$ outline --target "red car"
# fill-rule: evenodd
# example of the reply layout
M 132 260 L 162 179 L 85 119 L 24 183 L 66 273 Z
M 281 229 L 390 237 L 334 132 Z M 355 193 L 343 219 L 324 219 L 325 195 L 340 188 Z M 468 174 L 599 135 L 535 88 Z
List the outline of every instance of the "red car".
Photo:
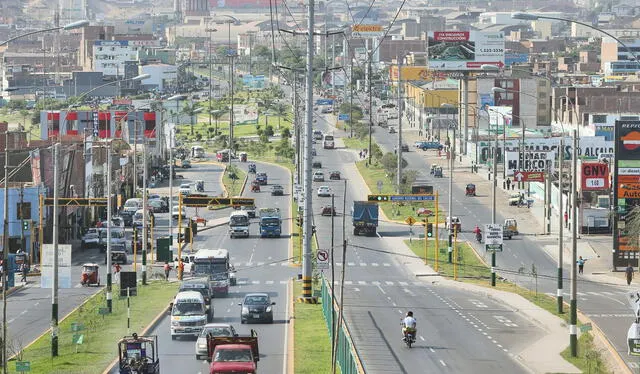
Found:
M 324 216 L 336 216 L 336 212 L 335 207 L 329 206 L 331 205 L 326 205 L 321 208 L 321 215 Z
M 339 180 L 341 179 L 341 175 L 339 171 L 331 171 L 329 179 L 332 180 Z

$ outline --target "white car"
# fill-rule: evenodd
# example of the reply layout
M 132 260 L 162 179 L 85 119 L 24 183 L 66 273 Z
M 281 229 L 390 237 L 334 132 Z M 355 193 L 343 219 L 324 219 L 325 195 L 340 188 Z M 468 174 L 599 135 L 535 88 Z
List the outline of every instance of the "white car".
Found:
M 317 196 L 320 197 L 330 197 L 332 193 L 330 187 L 326 186 L 320 186 L 317 191 Z
M 186 210 L 183 206 L 181 210 L 179 206 L 173 206 L 172 214 L 172 218 L 177 220 L 181 215 L 182 219 L 186 219 Z
M 195 348 L 196 360 L 202 360 L 206 359 L 208 355 L 207 346 L 207 335 L 210 334 L 215 337 L 229 337 L 238 336 L 233 326 L 229 324 L 223 323 L 210 323 L 205 325 L 203 329 L 197 339 Z
M 313 175 L 313 181 L 316 182 L 325 182 L 324 173 L 320 171 L 316 171 Z
M 183 195 L 189 195 L 191 192 L 191 185 L 187 183 L 184 183 L 180 185 L 179 189 L 179 193 Z

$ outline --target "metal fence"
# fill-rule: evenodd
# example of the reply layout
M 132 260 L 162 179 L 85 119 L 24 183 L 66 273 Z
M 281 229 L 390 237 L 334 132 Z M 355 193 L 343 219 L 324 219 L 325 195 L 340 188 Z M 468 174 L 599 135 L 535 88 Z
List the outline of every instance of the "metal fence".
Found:
M 337 363 L 340 367 L 342 374 L 364 374 L 366 373 L 354 344 L 352 340 L 351 335 L 343 317 L 342 323 L 338 330 L 338 335 L 336 341 L 337 346 L 336 353 L 336 357 Z M 324 316 L 331 339 L 334 333 L 332 329 L 333 319 L 338 317 L 338 303 L 332 303 L 331 289 L 326 279 L 322 279 L 321 295 L 322 307 Z

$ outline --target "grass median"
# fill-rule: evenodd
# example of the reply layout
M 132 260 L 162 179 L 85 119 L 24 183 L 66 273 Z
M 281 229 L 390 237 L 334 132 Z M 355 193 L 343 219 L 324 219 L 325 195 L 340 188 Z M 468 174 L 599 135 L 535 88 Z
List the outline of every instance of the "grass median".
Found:
M 117 341 L 124 336 L 132 333 L 141 331 L 152 322 L 155 317 L 166 308 L 178 290 L 178 283 L 168 283 L 164 281 L 150 281 L 148 286 L 138 286 L 138 295 L 131 298 L 130 310 L 131 314 L 131 328 L 127 332 L 127 298 L 119 298 L 119 289 L 114 286 L 113 312 L 108 315 L 100 315 L 100 309 L 106 306 L 104 290 L 67 316 L 64 320 L 59 323 L 59 357 L 51 358 L 51 339 L 49 334 L 44 335 L 22 351 L 15 360 L 29 361 L 31 365 L 31 373 L 81 373 L 85 374 L 100 373 L 117 357 Z M 83 334 L 83 344 L 79 345 L 73 344 L 74 334 Z M 77 332 L 71 330 L 74 323 L 82 325 L 83 329 Z M 10 373 L 15 373 L 16 365 L 14 361 L 8 364 Z
M 457 248 L 457 280 L 517 294 L 554 315 L 561 318 L 569 325 L 569 313 L 557 314 L 557 299 L 537 291 L 536 280 L 537 275 L 535 267 L 528 269 L 523 267 L 518 270 L 517 281 L 520 283 L 530 281 L 529 289 L 519 286 L 515 283 L 507 281 L 498 281 L 495 287 L 491 287 L 491 275 L 490 268 L 481 259 L 475 250 L 467 243 L 458 243 Z M 582 333 L 578 340 L 578 357 L 571 357 L 569 347 L 561 353 L 563 357 L 584 372 L 608 373 L 602 355 L 598 350 L 593 341 L 593 336 L 589 333 Z M 454 278 L 454 264 L 448 262 L 448 242 L 443 240 L 439 242 L 438 265 L 438 271 L 443 277 Z M 405 240 L 405 244 L 412 250 L 415 255 L 423 259 L 425 259 L 424 240 Z M 435 240 L 427 240 L 427 264 L 435 269 Z M 568 306 L 564 309 L 568 311 Z M 579 321 L 579 326 L 583 325 Z
M 243 186 L 247 173 L 241 169 L 235 166 L 226 167 L 223 175 L 222 181 L 228 194 L 228 196 L 232 197 L 239 196 Z
M 331 341 L 322 309 L 322 305 L 319 300 L 319 304 L 294 303 L 294 314 L 295 318 L 294 331 L 294 365 L 296 374 L 325 374 L 331 372 Z M 294 296 L 302 294 L 302 287 L 301 282 L 294 282 L 294 288 L 293 292 Z M 339 365 L 336 372 L 340 373 Z

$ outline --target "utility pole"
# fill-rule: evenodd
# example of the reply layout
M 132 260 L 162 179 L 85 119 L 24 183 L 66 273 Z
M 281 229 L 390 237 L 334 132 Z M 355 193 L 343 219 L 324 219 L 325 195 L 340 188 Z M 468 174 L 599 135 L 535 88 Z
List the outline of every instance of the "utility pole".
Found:
M 131 197 L 136 197 L 137 195 L 138 182 L 137 165 L 137 141 L 138 137 L 137 126 L 137 120 L 134 119 L 134 142 L 133 163 L 133 177 L 134 181 L 133 196 Z
M 307 45 L 306 78 L 306 118 L 304 164 L 304 190 L 307 195 L 312 191 L 312 162 L 311 149 L 312 145 L 313 109 L 313 69 L 314 47 L 314 12 L 315 0 L 309 0 L 308 7 L 308 28 Z M 302 268 L 303 272 L 302 276 L 303 286 L 303 298 L 312 298 L 312 251 L 311 244 L 313 212 L 312 207 L 312 199 L 306 198 L 304 202 L 303 245 L 303 264 Z
M 107 217 L 107 247 L 106 252 L 107 278 L 106 301 L 109 314 L 112 312 L 112 276 L 111 237 L 111 230 L 112 222 L 111 217 L 112 213 L 111 188 L 111 140 L 107 144 Z M 136 179 L 136 190 L 137 188 L 137 175 L 134 170 L 134 176 Z M 137 139 L 137 134 L 135 131 L 135 124 L 134 127 L 134 132 Z M 134 153 L 134 161 L 135 159 L 135 151 Z
M 454 167 L 455 151 L 456 149 L 455 144 L 456 130 L 455 121 L 453 121 L 448 125 L 453 131 L 453 141 L 450 141 L 449 162 L 449 169 L 450 175 L 449 175 L 448 198 L 448 220 L 447 218 L 449 232 L 448 239 L 448 262 L 451 263 L 453 262 L 453 250 L 452 246 L 453 234 L 453 225 L 452 200 L 453 177 Z
M 147 148 L 146 139 L 145 137 L 143 147 L 143 219 L 142 226 L 143 224 L 142 243 L 142 284 L 147 285 L 146 259 L 147 255 L 148 235 L 147 229 L 148 231 L 147 219 L 148 215 L 147 194 Z
M 28 253 L 26 250 L 25 240 L 24 229 L 24 196 L 24 184 L 21 184 L 20 189 L 20 209 L 18 213 L 20 215 L 21 239 L 21 248 L 23 252 Z
M 53 259 L 52 304 L 51 327 L 51 357 L 58 357 L 58 247 L 59 211 L 58 207 L 59 191 L 59 161 L 60 143 L 56 143 L 53 148 L 54 154 L 54 167 L 53 196 L 54 200 L 53 211 Z M 5 243 L 8 245 L 8 229 L 4 229 L 7 231 L 5 237 Z M 6 328 L 3 332 L 5 345 L 6 345 Z M 8 246 L 5 249 L 5 253 L 8 252 Z M 6 189 L 8 180 L 5 180 Z M 6 371 L 6 364 L 4 366 Z M 6 360 L 6 355 L 4 359 Z M 6 293 L 5 298 L 6 301 Z
M 3 230 L 3 264 L 8 264 L 9 241 L 8 238 L 9 233 L 8 224 L 8 216 L 9 212 L 8 207 L 9 202 L 8 197 L 9 180 L 8 173 L 9 164 L 8 162 L 7 133 L 5 131 L 5 147 L 4 184 Z M 1 273 L 3 286 L 3 317 L 2 340 L 2 358 L 3 374 L 8 374 L 7 361 L 7 331 L 8 327 L 7 318 L 7 304 L 8 272 L 3 268 Z
M 498 146 L 498 138 L 497 123 L 496 128 L 495 143 L 493 153 L 492 172 L 493 172 L 492 195 L 492 219 L 491 217 L 492 224 L 496 224 L 496 214 L 497 210 L 496 205 L 497 175 L 497 168 Z M 496 275 L 495 271 L 496 263 L 496 254 L 494 249 L 491 255 L 491 284 L 494 288 L 496 285 Z
M 349 75 L 350 89 L 350 112 L 349 116 L 350 132 L 350 138 L 353 138 L 353 126 L 354 122 L 353 117 L 353 68 L 353 58 L 351 58 L 350 61 L 350 71 Z
M 570 349 L 572 357 L 577 357 L 577 271 L 577 191 L 577 169 L 578 147 L 578 139 L 577 130 L 573 129 L 572 170 L 572 201 L 571 205 L 572 211 L 572 254 L 571 277 L 571 299 L 570 304 L 571 308 L 570 313 Z
M 557 307 L 558 313 L 563 313 L 563 248 L 563 233 L 564 229 L 563 214 L 563 173 L 564 151 L 564 131 L 560 139 L 559 170 L 559 212 L 560 218 L 559 222 L 558 245 L 558 260 L 557 283 Z M 549 201 L 549 210 L 551 205 Z
M 229 71 L 230 93 L 231 100 L 230 109 L 229 134 L 229 154 L 228 163 L 231 167 L 233 147 L 234 117 L 234 64 L 235 50 L 232 54 L 229 50 L 229 56 L 230 60 Z M 228 48 L 231 50 L 231 43 Z M 231 25 L 229 22 L 229 31 Z
M 397 193 L 400 194 L 402 193 L 401 189 L 402 181 L 402 114 L 402 77 L 401 72 L 402 68 L 402 64 L 404 57 L 396 57 L 398 70 L 398 83 L 397 96 L 398 118 L 398 132 L 397 155 L 397 169 L 396 173 L 397 181 Z
M 173 133 L 173 129 L 170 130 L 169 149 L 169 169 L 170 173 L 169 178 L 169 190 L 170 194 L 169 201 L 169 208 L 170 212 L 173 212 L 173 169 L 174 165 L 173 154 L 172 147 L 173 149 L 173 142 L 174 138 Z M 171 218 L 169 221 L 169 232 L 170 243 L 171 250 L 173 247 L 173 223 Z
M 368 93 L 369 97 L 369 128 L 368 159 L 368 164 L 371 165 L 372 163 L 372 136 L 373 128 L 372 130 L 373 123 L 372 114 L 373 116 L 372 105 L 372 66 L 371 68 L 372 60 L 372 55 L 370 52 L 368 56 L 367 67 Z

